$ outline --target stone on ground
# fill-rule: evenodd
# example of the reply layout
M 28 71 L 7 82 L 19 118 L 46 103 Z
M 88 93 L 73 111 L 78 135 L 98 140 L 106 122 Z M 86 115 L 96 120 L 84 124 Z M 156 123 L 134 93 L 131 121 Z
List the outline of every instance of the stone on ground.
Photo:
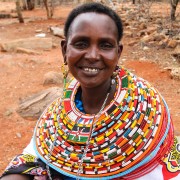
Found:
M 40 38 L 34 37 L 32 38 L 28 38 L 20 39 L 4 42 L 1 43 L 1 50 L 4 51 L 9 52 L 14 51 L 18 48 L 35 49 L 35 50 L 40 49 L 47 50 L 52 49 L 52 38 Z
M 19 105 L 19 106 L 16 111 L 18 112 L 21 117 L 28 119 L 38 119 L 47 106 L 54 101 L 54 100 L 62 95 L 62 88 L 56 87 L 52 87 L 32 95 L 32 96 L 22 99 Z

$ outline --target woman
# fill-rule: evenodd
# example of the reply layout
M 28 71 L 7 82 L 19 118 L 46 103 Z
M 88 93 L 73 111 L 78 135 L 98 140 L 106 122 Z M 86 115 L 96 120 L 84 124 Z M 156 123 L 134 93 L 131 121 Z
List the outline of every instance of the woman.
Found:
M 122 50 L 122 45 L 119 43 L 122 37 L 123 31 L 121 20 L 116 13 L 107 7 L 97 3 L 92 3 L 79 6 L 70 13 L 65 25 L 65 35 L 66 39 L 61 43 L 64 60 L 64 64 L 68 66 L 69 70 L 74 77 L 69 83 L 64 83 L 64 91 L 62 97 L 56 100 L 48 107 L 40 118 L 35 129 L 34 136 L 31 142 L 24 151 L 22 155 L 17 156 L 9 165 L 3 175 L 2 180 L 15 179 L 98 179 L 108 179 L 165 180 L 173 178 L 176 180 L 180 178 L 179 144 L 173 134 L 173 129 L 168 108 L 164 100 L 158 92 L 148 82 L 117 66 Z M 64 71 L 64 77 L 66 78 L 68 70 Z

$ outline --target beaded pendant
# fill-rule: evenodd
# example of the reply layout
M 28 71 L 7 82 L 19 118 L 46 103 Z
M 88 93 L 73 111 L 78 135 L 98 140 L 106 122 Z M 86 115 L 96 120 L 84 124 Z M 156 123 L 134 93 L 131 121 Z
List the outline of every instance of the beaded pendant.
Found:
M 72 79 L 68 84 L 63 98 L 59 98 L 50 105 L 40 118 L 37 124 L 34 135 L 34 143 L 38 156 L 48 165 L 59 172 L 70 177 L 76 177 L 81 159 L 83 158 L 82 167 L 81 179 L 99 179 L 100 176 L 104 179 L 112 179 L 117 177 L 136 178 L 148 172 L 152 169 L 157 166 L 160 161 L 170 149 L 172 142 L 172 126 L 170 120 L 170 116 L 166 104 L 157 91 L 146 81 L 121 68 L 117 77 L 117 86 L 114 98 L 109 105 L 104 108 L 97 120 L 95 124 L 95 129 L 91 135 L 91 131 L 96 115 L 82 113 L 75 105 L 75 96 L 80 85 L 76 79 Z M 82 157 L 87 143 L 87 141 L 90 139 L 86 156 Z

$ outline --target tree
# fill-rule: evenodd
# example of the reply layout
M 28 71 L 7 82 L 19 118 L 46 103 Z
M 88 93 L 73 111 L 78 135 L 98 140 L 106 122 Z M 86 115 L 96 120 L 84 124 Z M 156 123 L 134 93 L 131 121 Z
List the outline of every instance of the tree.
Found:
M 35 0 L 27 0 L 27 6 L 28 10 L 33 10 L 35 7 Z
M 175 21 L 173 20 L 175 20 L 175 16 L 176 8 L 178 4 L 179 0 L 170 0 L 171 2 L 171 20 Z
M 16 9 L 18 17 L 20 23 L 24 23 L 24 20 L 21 12 L 20 1 L 21 0 L 16 0 Z
M 47 18 L 52 18 L 52 17 L 54 13 L 54 4 L 53 0 L 50 0 L 50 2 L 47 1 L 49 0 L 43 0 L 44 5 L 46 9 L 47 14 Z M 50 5 L 48 4 L 50 3 Z
M 23 8 L 25 10 L 33 10 L 35 7 L 35 0 L 22 0 Z

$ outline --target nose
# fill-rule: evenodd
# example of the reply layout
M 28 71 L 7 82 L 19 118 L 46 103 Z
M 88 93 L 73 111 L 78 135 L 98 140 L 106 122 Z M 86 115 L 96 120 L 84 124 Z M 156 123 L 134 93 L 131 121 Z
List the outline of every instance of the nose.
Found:
M 85 58 L 89 60 L 99 60 L 100 58 L 100 56 L 98 48 L 96 46 L 92 46 L 88 48 L 86 54 L 85 53 Z

